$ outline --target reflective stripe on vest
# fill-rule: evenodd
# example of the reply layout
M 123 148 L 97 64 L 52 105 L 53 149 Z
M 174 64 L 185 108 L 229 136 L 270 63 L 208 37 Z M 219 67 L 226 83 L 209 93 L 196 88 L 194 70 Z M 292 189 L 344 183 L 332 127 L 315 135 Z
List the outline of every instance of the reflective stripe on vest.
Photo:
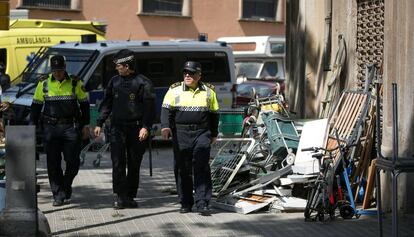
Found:
M 210 103 L 211 89 L 207 86 L 204 85 L 204 86 L 206 90 L 207 96 L 206 101 L 208 110 L 210 110 Z
M 180 96 L 181 92 L 178 87 L 177 89 L 176 87 L 175 91 L 175 95 L 174 106 L 175 106 L 179 105 L 180 101 Z

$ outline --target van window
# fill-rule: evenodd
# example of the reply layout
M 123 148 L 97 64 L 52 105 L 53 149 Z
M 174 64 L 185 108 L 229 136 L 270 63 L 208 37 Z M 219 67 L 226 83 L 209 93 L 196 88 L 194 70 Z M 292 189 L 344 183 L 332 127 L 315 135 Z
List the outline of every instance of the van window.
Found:
M 69 50 L 61 50 L 57 51 L 51 50 L 42 57 L 39 62 L 39 66 L 34 65 L 34 70 L 27 73 L 26 72 L 23 78 L 23 81 L 28 82 L 36 82 L 38 77 L 41 75 L 44 75 L 50 73 L 50 58 L 54 55 L 60 54 L 65 56 L 66 62 L 66 71 L 70 74 L 79 75 L 81 71 L 90 59 L 94 51 L 92 50 L 77 50 L 71 49 Z
M 272 43 L 270 44 L 271 54 L 284 54 L 285 52 L 285 43 Z
M 239 77 L 241 76 L 249 78 L 256 78 L 261 67 L 262 63 L 263 62 L 255 62 L 251 61 L 253 62 L 236 62 L 235 65 L 236 69 L 235 67 L 236 76 Z
M 177 80 L 177 76 L 175 68 L 176 64 L 175 60 L 180 60 L 178 55 L 174 53 L 166 52 L 160 53 L 147 52 L 143 53 L 135 53 L 136 63 L 136 68 L 137 72 L 144 75 L 150 79 L 155 87 L 167 87 L 175 81 Z
M 104 57 L 103 59 L 98 65 L 87 82 L 85 86 L 86 91 L 97 90 L 99 90 L 105 88 L 109 81 L 113 76 L 117 75 L 117 73 L 115 69 L 115 65 L 113 62 L 113 56 L 112 54 Z
M 188 60 L 192 60 L 201 62 L 202 68 L 202 75 L 203 81 L 213 83 L 225 82 L 229 82 L 231 78 L 228 78 L 229 72 L 229 67 L 228 63 L 227 56 L 224 52 L 197 52 L 190 54 Z M 180 69 L 183 66 L 181 65 Z
M 202 66 L 203 81 L 212 83 L 223 82 L 230 82 L 230 78 L 228 78 L 229 72 L 229 67 L 226 54 L 222 52 L 139 52 L 135 54 L 137 71 L 151 79 L 155 87 L 168 87 L 175 82 L 182 81 L 182 68 L 185 62 L 191 60 L 200 62 Z
M 274 62 L 266 62 L 263 67 L 263 69 L 260 76 L 261 78 L 270 77 L 276 77 L 276 76 L 278 72 L 278 63 L 273 61 Z
M 228 76 L 230 74 L 226 54 L 222 52 L 135 52 L 136 68 L 137 72 L 146 76 L 153 82 L 154 87 L 168 87 L 174 83 L 182 80 L 182 67 L 186 61 L 191 60 L 200 62 L 202 66 L 203 81 L 212 83 L 227 82 L 231 80 Z M 92 75 L 86 83 L 85 87 L 87 91 L 95 90 L 105 88 L 108 82 L 113 76 L 117 75 L 113 61 L 113 54 L 104 57 L 95 70 Z

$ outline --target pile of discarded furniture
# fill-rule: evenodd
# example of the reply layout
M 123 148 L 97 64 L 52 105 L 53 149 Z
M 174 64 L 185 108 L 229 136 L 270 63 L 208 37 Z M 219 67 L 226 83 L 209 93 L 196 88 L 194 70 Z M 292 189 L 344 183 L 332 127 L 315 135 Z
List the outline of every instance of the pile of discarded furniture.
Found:
M 363 91 L 343 91 L 327 118 L 305 121 L 292 119 L 285 108 L 282 96 L 278 95 L 266 98 L 254 98 L 246 109 L 241 136 L 235 137 L 219 138 L 212 150 L 211 170 L 213 185 L 214 207 L 245 214 L 260 210 L 279 212 L 303 211 L 307 220 L 321 220 L 332 219 L 338 215 L 346 219 L 364 214 L 364 210 L 371 207 L 373 196 L 375 161 L 372 156 L 375 145 L 374 137 L 375 123 L 375 94 L 368 88 Z M 362 209 L 356 206 L 362 202 Z M 372 77 L 375 72 L 368 73 Z

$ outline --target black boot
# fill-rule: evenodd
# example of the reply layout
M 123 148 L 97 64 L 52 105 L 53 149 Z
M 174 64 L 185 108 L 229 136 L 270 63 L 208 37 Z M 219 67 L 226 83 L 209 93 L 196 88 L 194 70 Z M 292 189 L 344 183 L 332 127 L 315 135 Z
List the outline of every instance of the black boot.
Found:
M 210 209 L 208 205 L 209 204 L 203 203 L 201 203 L 201 204 L 197 206 L 197 210 L 199 214 L 205 216 L 209 216 L 210 214 Z
M 192 207 L 188 205 L 182 205 L 179 212 L 185 214 L 183 213 L 188 213 L 192 211 Z
M 52 205 L 55 206 L 62 206 L 64 203 L 65 202 L 61 199 L 56 198 L 56 200 L 55 198 Z
M 128 208 L 137 208 L 138 206 L 138 204 L 133 198 L 129 197 L 124 200 L 123 201 L 124 206 Z

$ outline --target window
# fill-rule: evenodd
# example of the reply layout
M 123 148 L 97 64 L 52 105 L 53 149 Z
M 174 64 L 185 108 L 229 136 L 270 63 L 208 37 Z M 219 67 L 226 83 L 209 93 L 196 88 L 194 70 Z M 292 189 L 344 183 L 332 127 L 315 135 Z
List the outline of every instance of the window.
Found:
M 82 72 L 86 72 L 90 66 L 88 63 L 94 55 L 95 51 L 89 50 L 78 50 L 74 49 L 66 50 L 50 49 L 40 56 L 42 57 L 35 61 L 32 67 L 30 67 L 28 71 L 24 72 L 23 79 L 24 82 L 37 82 L 39 77 L 39 76 L 48 74 L 50 71 L 50 58 L 54 55 L 60 54 L 65 56 L 66 62 L 66 70 L 69 74 L 73 74 L 82 77 Z
M 242 19 L 261 20 L 268 20 L 275 21 L 276 19 L 276 14 L 278 9 L 279 0 L 242 0 Z
M 285 43 L 271 43 L 270 46 L 271 54 L 284 54 L 285 52 Z
M 25 8 L 36 8 L 53 9 L 74 10 L 78 10 L 80 9 L 80 5 L 79 0 L 21 0 L 21 5 L 18 7 Z
M 104 57 L 102 61 L 100 62 L 91 76 L 87 82 L 85 86 L 86 91 L 99 90 L 105 88 L 112 77 L 118 74 L 115 68 L 115 64 L 113 62 L 113 54 Z
M 272 77 L 276 77 L 278 73 L 278 66 L 277 62 L 266 62 L 263 67 L 260 77 L 263 78 Z
M 239 77 L 253 78 L 257 78 L 258 74 L 259 71 L 262 66 L 263 63 L 261 62 L 236 62 L 235 64 L 235 68 L 236 76 Z
M 173 15 L 179 16 L 186 15 L 183 11 L 185 3 L 188 4 L 188 0 L 141 0 L 141 8 L 140 13 L 149 14 Z
M 192 0 L 138 0 L 138 15 L 152 15 L 175 16 L 187 16 L 187 17 L 191 15 L 191 4 Z

